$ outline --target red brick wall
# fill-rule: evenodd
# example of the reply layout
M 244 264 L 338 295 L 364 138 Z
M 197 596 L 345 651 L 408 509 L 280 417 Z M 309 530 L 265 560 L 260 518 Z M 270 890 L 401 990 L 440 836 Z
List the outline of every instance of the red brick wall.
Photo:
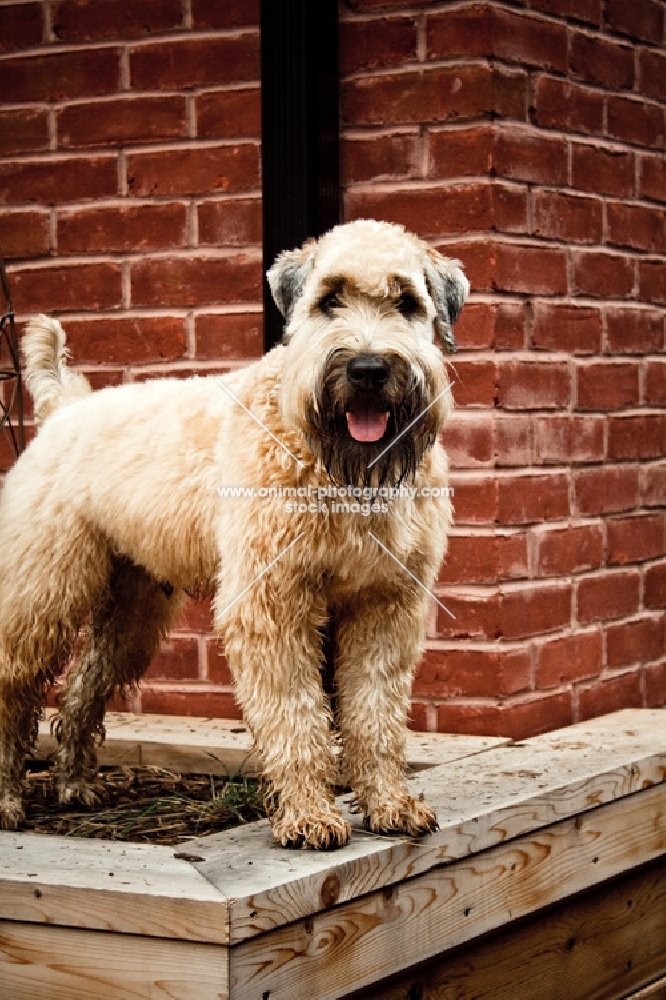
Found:
M 342 147 L 346 218 L 371 215 L 404 223 L 464 263 L 474 291 L 456 330 L 461 350 L 454 363 L 456 413 L 445 436 L 454 471 L 456 527 L 438 591 L 456 618 L 439 611 L 416 683 L 413 722 L 421 728 L 527 735 L 619 707 L 666 702 L 664 504 L 666 493 L 664 367 L 664 116 L 666 68 L 663 2 L 647 0 L 540 0 L 511 4 L 347 0 L 341 3 Z M 20 318 L 39 309 L 59 314 L 69 332 L 73 355 L 98 386 L 167 372 L 218 371 L 241 363 L 261 350 L 258 2 L 254 0 L 137 0 L 129 5 L 107 0 L 28 0 L 0 6 L 0 237 Z M 210 633 L 209 608 L 191 604 L 132 705 L 138 710 L 236 715 L 227 666 Z
M 663 3 L 652 0 L 533 0 L 527 3 L 450 3 L 350 0 L 343 5 L 342 45 L 345 203 L 347 218 L 369 215 L 403 223 L 464 263 L 474 291 L 456 329 L 461 350 L 452 367 L 458 408 L 444 436 L 454 469 L 456 525 L 438 594 L 456 620 L 439 609 L 415 687 L 414 723 L 420 728 L 523 736 L 622 707 L 663 704 L 666 700 L 666 662 L 664 657 L 666 450 L 664 307 L 666 301 L 664 127 L 666 80 Z

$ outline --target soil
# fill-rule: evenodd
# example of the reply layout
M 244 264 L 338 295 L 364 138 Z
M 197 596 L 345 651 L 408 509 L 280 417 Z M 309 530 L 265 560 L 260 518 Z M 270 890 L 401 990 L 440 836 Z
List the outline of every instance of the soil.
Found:
M 241 778 L 229 779 L 198 774 L 179 774 L 155 767 L 107 767 L 100 770 L 96 787 L 100 801 L 98 806 L 88 808 L 78 803 L 59 805 L 54 769 L 34 761 L 26 776 L 26 820 L 21 827 L 22 831 L 65 836 L 171 845 L 259 819 L 265 815 L 259 783 L 255 779 Z

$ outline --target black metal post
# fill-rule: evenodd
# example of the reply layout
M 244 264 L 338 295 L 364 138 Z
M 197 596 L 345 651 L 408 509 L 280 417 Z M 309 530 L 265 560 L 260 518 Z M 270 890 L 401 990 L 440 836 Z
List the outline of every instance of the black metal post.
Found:
M 309 237 L 319 235 L 340 221 L 338 58 L 338 0 L 261 0 L 263 257 L 265 272 L 280 251 L 297 247 Z M 264 281 L 264 347 L 269 350 L 282 336 L 282 319 L 272 301 L 268 287 Z

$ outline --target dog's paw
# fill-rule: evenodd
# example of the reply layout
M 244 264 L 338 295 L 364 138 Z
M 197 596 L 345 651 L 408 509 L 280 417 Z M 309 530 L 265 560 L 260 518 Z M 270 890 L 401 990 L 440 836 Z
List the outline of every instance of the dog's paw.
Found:
M 90 783 L 82 780 L 64 782 L 60 783 L 58 790 L 59 801 L 62 806 L 74 802 L 78 802 L 87 807 L 91 808 L 99 805 L 102 798 L 101 790 L 96 790 L 94 786 Z
M 407 795 L 403 795 L 392 801 L 385 802 L 368 812 L 364 820 L 364 826 L 372 832 L 382 834 L 394 834 L 401 833 L 416 837 L 431 833 L 438 829 L 436 814 L 425 802 Z
M 11 830 L 16 829 L 23 822 L 25 815 L 21 797 L 7 794 L 0 797 L 0 829 L 7 830 Z
M 332 810 L 324 814 L 307 814 L 280 818 L 272 822 L 273 837 L 284 847 L 329 850 L 344 846 L 349 841 L 351 834 L 351 825 L 336 811 Z

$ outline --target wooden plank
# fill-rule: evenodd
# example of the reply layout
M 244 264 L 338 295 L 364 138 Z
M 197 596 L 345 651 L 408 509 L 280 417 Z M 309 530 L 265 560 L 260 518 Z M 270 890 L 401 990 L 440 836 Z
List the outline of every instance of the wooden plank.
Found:
M 643 989 L 626 997 L 625 1000 L 666 1000 L 666 978 L 662 978 Z
M 228 1000 L 228 950 L 218 946 L 105 933 L 9 922 L 3 924 L 0 936 L 0 999 L 5 1000 L 140 1000 Z
M 648 785 L 666 780 L 666 715 L 660 710 L 630 710 L 516 744 L 490 748 L 483 753 L 421 772 L 410 781 L 414 795 L 424 791 L 429 802 L 437 809 L 440 830 L 419 842 L 406 837 L 380 838 L 361 831 L 359 816 L 347 816 L 355 827 L 351 843 L 335 853 L 298 853 L 276 849 L 266 823 L 187 842 L 185 848 L 205 857 L 196 867 L 230 900 L 230 940 L 232 944 L 319 912 L 324 906 L 341 903 L 411 878 L 445 862 L 462 858 L 628 795 Z
M 232 774 L 240 770 L 247 776 L 257 775 L 260 769 L 258 758 L 252 751 L 253 741 L 248 729 L 240 721 L 208 718 L 203 719 L 158 715 L 139 715 L 109 712 L 105 720 L 106 740 L 97 753 L 101 765 L 152 765 L 184 773 Z M 409 732 L 407 744 L 407 757 L 410 768 L 415 771 L 474 754 L 511 742 L 505 738 Z M 56 711 L 49 709 L 40 723 L 36 754 L 40 758 L 53 759 L 58 745 L 50 732 L 50 723 Z
M 400 1000 L 417 996 L 424 1000 L 534 1000 L 538 996 L 552 1000 L 618 1000 L 630 996 L 635 1000 L 654 1000 L 665 997 L 663 978 L 635 994 L 636 988 L 666 972 L 666 859 L 661 859 L 563 902 L 527 920 L 514 922 L 460 949 L 437 956 L 434 960 L 353 994 L 355 1000 Z
M 0 919 L 23 921 L 196 941 L 224 943 L 228 942 L 228 911 L 226 899 L 188 861 L 174 857 L 183 848 L 107 842 L 30 834 L 4 833 L 0 835 Z
M 391 891 L 380 891 L 251 940 L 230 949 L 230 989 L 232 997 L 270 996 L 271 1000 L 291 1000 L 296 996 L 330 1000 L 390 975 L 563 899 L 666 853 L 666 784 L 662 784 L 474 856 L 409 879 Z

